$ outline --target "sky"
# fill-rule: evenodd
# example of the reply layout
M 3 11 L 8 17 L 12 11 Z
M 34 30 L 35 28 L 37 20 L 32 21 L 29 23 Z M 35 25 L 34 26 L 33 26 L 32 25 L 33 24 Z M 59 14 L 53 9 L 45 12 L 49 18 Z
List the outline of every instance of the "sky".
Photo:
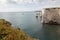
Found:
M 56 6 L 60 7 L 60 0 L 0 0 L 0 12 L 12 12 L 10 11 L 14 12 L 25 11 L 31 11 L 42 10 L 43 8 L 50 7 L 56 7 Z

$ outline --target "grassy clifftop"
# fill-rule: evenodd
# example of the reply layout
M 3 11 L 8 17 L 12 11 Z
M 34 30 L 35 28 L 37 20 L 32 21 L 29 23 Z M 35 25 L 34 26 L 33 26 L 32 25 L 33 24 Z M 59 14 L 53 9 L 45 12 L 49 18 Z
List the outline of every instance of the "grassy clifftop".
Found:
M 0 19 L 0 40 L 38 40 L 29 36 L 24 32 L 20 29 L 20 30 L 11 26 L 11 23 L 3 19 Z

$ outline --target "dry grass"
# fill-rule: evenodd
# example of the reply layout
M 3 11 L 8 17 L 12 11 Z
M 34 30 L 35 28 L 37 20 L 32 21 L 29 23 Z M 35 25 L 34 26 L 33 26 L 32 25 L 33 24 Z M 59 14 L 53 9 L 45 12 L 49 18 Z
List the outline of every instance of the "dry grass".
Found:
M 5 19 L 0 19 L 0 40 L 38 40 L 36 39 L 35 39 L 29 36 L 24 32 L 20 29 L 20 30 L 16 28 L 12 27 L 10 22 L 3 20 Z

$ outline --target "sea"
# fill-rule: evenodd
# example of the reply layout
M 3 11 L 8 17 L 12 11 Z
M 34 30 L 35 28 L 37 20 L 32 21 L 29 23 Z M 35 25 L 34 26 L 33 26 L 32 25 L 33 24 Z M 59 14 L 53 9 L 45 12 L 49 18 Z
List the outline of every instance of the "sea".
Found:
M 41 21 L 40 16 L 36 17 L 36 13 L 34 12 L 0 12 L 0 19 L 4 19 L 12 23 L 12 26 L 18 28 L 22 29 L 24 32 L 34 38 L 36 38 L 42 40 L 60 40 L 60 25 L 54 25 L 42 24 Z

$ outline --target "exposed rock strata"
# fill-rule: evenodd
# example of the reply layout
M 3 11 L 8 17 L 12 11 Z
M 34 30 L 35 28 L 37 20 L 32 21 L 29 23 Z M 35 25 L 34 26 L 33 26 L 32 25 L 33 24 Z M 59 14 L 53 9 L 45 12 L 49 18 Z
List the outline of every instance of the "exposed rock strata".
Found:
M 60 17 L 59 10 L 57 9 L 52 8 L 48 8 L 44 10 L 44 13 L 42 13 L 42 17 L 41 21 L 42 23 L 53 24 L 60 24 Z

